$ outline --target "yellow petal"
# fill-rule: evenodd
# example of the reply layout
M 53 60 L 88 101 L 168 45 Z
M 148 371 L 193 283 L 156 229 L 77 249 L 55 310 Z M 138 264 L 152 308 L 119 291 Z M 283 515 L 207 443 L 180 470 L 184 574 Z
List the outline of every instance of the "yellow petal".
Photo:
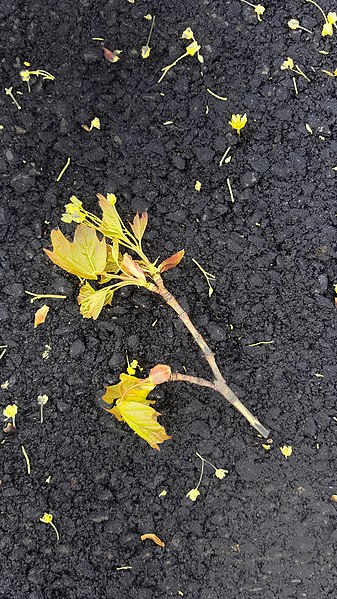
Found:
M 97 117 L 95 117 L 91 122 L 91 127 L 93 128 L 100 129 L 100 119 Z
M 159 546 L 164 547 L 165 547 L 165 543 L 156 535 L 152 533 L 149 533 L 141 535 L 141 540 L 144 540 L 149 539 Z
M 34 328 L 44 323 L 45 321 L 50 308 L 49 306 L 45 304 L 35 312 L 34 321 Z
M 292 455 L 292 446 L 289 446 L 285 445 L 280 448 L 281 453 L 283 454 L 286 459 Z

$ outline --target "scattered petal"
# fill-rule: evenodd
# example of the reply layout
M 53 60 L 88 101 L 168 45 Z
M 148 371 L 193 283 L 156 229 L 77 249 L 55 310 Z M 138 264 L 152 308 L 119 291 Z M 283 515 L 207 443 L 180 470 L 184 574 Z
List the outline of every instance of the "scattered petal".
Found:
M 159 497 L 165 497 L 167 495 L 167 491 L 166 490 L 162 490 L 159 494 Z
M 34 328 L 44 323 L 45 321 L 50 308 L 49 306 L 45 304 L 35 312 L 34 321 Z
M 283 454 L 286 459 L 292 455 L 292 446 L 289 446 L 285 445 L 281 447 L 280 446 L 280 450 L 282 454 Z
M 165 543 L 156 535 L 152 533 L 149 533 L 141 535 L 141 540 L 144 540 L 149 539 L 153 541 L 156 544 L 161 547 L 165 547 Z
M 120 58 L 116 51 L 112 51 L 107 48 L 103 48 L 103 54 L 106 59 L 107 60 L 112 63 L 115 63 L 120 60 Z
M 195 190 L 199 192 L 201 189 L 202 185 L 200 181 L 196 181 L 195 184 Z

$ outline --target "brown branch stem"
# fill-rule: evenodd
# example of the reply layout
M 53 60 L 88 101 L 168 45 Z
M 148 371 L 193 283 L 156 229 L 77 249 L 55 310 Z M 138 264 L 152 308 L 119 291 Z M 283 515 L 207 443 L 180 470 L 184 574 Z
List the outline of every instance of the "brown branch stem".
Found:
M 191 321 L 188 315 L 179 303 L 169 291 L 165 287 L 162 279 L 159 275 L 155 281 L 157 287 L 156 291 L 163 299 L 176 313 L 193 337 L 204 355 L 214 375 L 214 381 L 213 383 L 197 377 L 175 373 L 172 374 L 171 380 L 179 380 L 209 387 L 218 392 L 244 416 L 250 424 L 256 430 L 266 439 L 269 435 L 269 430 L 264 427 L 259 421 L 244 405 L 237 396 L 230 388 L 221 373 L 216 362 L 214 354 L 202 336 L 197 330 Z

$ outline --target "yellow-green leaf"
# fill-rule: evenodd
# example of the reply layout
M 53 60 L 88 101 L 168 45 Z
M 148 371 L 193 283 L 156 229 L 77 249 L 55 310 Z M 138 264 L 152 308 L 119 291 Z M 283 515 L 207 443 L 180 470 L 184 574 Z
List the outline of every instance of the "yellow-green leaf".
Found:
M 134 376 L 123 373 L 120 376 L 120 383 L 107 387 L 106 392 L 102 399 L 107 403 L 112 404 L 116 399 L 118 404 L 123 401 L 132 401 L 140 403 L 151 404 L 156 402 L 147 399 L 148 394 L 155 388 L 155 385 L 147 379 L 139 379 Z
M 121 222 L 116 208 L 114 204 L 115 204 L 116 199 L 114 195 L 110 193 L 110 197 L 114 197 L 114 201 L 108 201 L 102 194 L 96 194 L 99 199 L 99 204 L 101 208 L 103 213 L 102 220 L 102 231 L 107 237 L 112 238 L 122 238 L 123 234 Z
M 91 280 L 96 280 L 98 275 L 104 271 L 107 258 L 107 254 L 105 238 L 99 241 L 95 230 L 83 224 L 79 224 L 76 229 L 73 242 L 69 242 L 59 229 L 51 231 L 51 239 L 53 247 L 53 251 L 44 249 L 45 252 L 53 262 L 68 272 L 77 276 Z
M 118 404 L 118 409 L 124 421 L 142 438 L 154 448 L 159 451 L 159 447 L 158 444 L 163 442 L 166 440 L 171 438 L 166 432 L 164 428 L 157 420 L 157 417 L 161 415 L 151 407 L 145 404 L 133 401 L 123 401 Z
M 112 245 L 107 244 L 107 261 L 105 267 L 105 273 L 111 273 L 116 274 L 120 269 L 120 262 L 122 258 L 121 254 L 119 252 L 119 244 L 117 239 L 115 238 Z
M 84 318 L 92 318 L 95 320 L 97 319 L 104 305 L 111 303 L 113 295 L 113 290 L 107 287 L 97 291 L 87 282 L 81 287 L 78 298 L 78 302 L 80 305 L 80 311 Z

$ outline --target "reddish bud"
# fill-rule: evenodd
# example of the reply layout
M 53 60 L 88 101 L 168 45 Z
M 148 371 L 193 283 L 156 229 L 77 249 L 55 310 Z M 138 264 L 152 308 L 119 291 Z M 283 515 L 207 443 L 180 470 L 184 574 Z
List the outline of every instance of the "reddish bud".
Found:
M 103 52 L 104 56 L 109 62 L 114 63 L 120 60 L 119 55 L 114 52 L 110 50 L 107 48 L 103 48 Z
M 170 379 L 171 375 L 171 370 L 170 366 L 163 364 L 158 364 L 150 370 L 149 378 L 154 385 L 158 385 L 162 383 L 166 382 Z

